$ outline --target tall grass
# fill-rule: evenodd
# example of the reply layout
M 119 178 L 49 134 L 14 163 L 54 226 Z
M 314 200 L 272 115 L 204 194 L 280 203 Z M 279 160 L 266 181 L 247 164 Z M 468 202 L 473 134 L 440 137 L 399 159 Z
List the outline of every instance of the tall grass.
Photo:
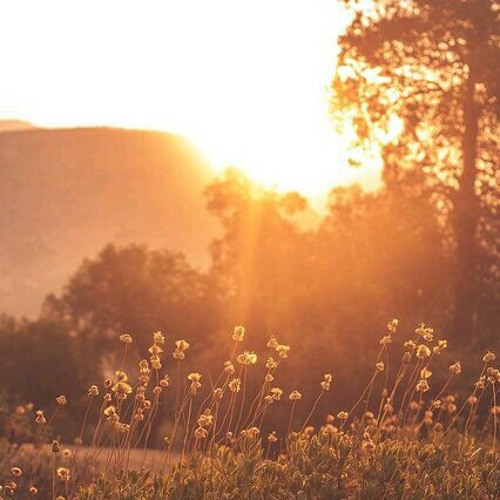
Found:
M 454 379 L 461 376 L 461 362 L 453 362 L 441 387 L 432 387 L 433 363 L 447 347 L 447 341 L 435 338 L 434 330 L 421 324 L 403 345 L 399 365 L 389 371 L 390 353 L 398 339 L 398 320 L 392 320 L 382 338 L 370 380 L 352 407 L 326 416 L 322 425 L 316 428 L 310 425 L 324 396 L 335 389 L 335 376 L 327 372 L 318 383 L 317 394 L 307 398 L 313 403 L 300 414 L 295 409 L 307 402 L 298 388 L 286 395 L 277 381 L 291 349 L 271 336 L 264 361 L 265 373 L 261 382 L 250 383 L 257 374 L 255 367 L 260 361 L 256 353 L 242 348 L 246 329 L 237 325 L 232 333 L 228 357 L 214 381 L 206 382 L 202 372 L 188 372 L 184 365 L 191 345 L 183 339 L 176 341 L 170 353 L 162 332 L 154 332 L 147 358 L 140 361 L 135 374 L 125 373 L 132 337 L 129 333 L 118 336 L 124 350 L 113 376 L 88 389 L 88 401 L 75 442 L 65 448 L 55 439 L 50 447 L 52 426 L 68 402 L 63 395 L 57 397 L 57 409 L 50 415 L 30 407 L 17 407 L 10 418 L 34 427 L 35 447 L 28 452 L 3 441 L 1 451 L 2 480 L 0 498 L 105 499 L 236 499 L 240 498 L 257 499 L 345 499 L 499 498 L 500 458 L 498 451 L 498 392 L 500 377 L 493 352 L 485 353 L 474 384 L 463 401 L 446 391 Z M 148 459 L 151 438 L 161 406 L 173 404 L 172 421 L 164 436 L 164 448 L 153 466 Z M 264 418 L 278 405 L 286 405 L 288 416 L 281 428 L 264 435 Z M 164 365 L 176 372 L 176 383 L 172 385 Z M 88 418 L 97 412 L 97 421 Z

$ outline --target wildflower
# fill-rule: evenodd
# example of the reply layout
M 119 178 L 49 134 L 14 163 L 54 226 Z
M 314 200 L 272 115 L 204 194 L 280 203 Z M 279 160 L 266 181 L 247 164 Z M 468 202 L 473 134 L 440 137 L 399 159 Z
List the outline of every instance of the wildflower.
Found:
M 423 379 L 429 379 L 432 375 L 432 371 L 428 370 L 427 368 L 423 368 L 420 372 L 420 378 Z
M 189 373 L 187 377 L 190 381 L 191 383 L 190 387 L 190 391 L 192 395 L 195 395 L 197 390 L 201 388 L 201 384 L 200 381 L 202 376 L 201 374 L 196 372 L 191 372 L 193 373 Z
M 69 481 L 70 477 L 70 469 L 66 467 L 59 467 L 56 469 L 56 473 L 60 480 L 63 481 Z
M 214 418 L 209 408 L 207 408 L 204 412 L 204 413 L 200 415 L 197 422 L 198 422 L 199 427 L 208 427 L 212 425 L 213 419 Z
M 223 398 L 223 389 L 219 387 L 215 389 L 214 388 L 213 395 L 214 400 L 219 401 Z
M 169 386 L 170 382 L 169 376 L 166 373 L 163 378 L 159 381 L 159 385 L 163 388 L 165 388 Z
M 118 418 L 118 416 L 116 412 L 116 407 L 112 405 L 110 405 L 104 409 L 103 413 L 107 418 L 107 420 L 117 420 Z
M 239 392 L 241 389 L 241 380 L 238 378 L 234 378 L 229 382 L 228 386 L 231 392 Z
M 450 372 L 453 374 L 457 375 L 461 373 L 461 365 L 459 361 L 457 361 L 449 367 Z
M 149 351 L 152 355 L 157 356 L 162 353 L 163 353 L 163 349 L 158 345 L 156 344 L 154 344 L 148 348 L 148 353 Z
M 66 396 L 62 395 L 61 395 L 56 398 L 57 405 L 63 406 L 67 404 L 67 400 Z
M 116 379 L 118 381 L 128 382 L 128 377 L 126 373 L 122 370 L 117 370 L 115 373 Z
M 500 370 L 489 367 L 486 374 L 487 376 L 487 381 L 492 384 L 499 383 L 500 381 Z
M 93 385 L 89 387 L 88 392 L 88 396 L 91 397 L 98 396 L 99 394 L 99 390 L 97 386 L 95 385 Z
M 268 357 L 265 367 L 269 370 L 272 370 L 276 368 L 277 367 L 277 363 L 274 359 L 273 357 Z
M 397 319 L 393 319 L 387 324 L 387 328 L 390 334 L 390 335 L 394 335 L 396 333 L 398 325 L 399 325 L 399 320 Z
M 122 333 L 119 337 L 119 340 L 123 343 L 127 345 L 132 343 L 133 339 L 131 335 L 127 333 L 123 334 Z
M 342 411 L 337 414 L 337 418 L 340 420 L 347 420 L 349 416 L 349 413 L 345 411 Z
M 410 352 L 416 349 L 417 345 L 416 344 L 413 340 L 409 340 L 404 342 L 404 347 L 407 352 Z
M 433 352 L 438 355 L 446 348 L 447 348 L 447 341 L 445 340 L 439 340 L 438 343 L 438 345 L 433 348 Z
M 233 374 L 235 373 L 235 369 L 233 364 L 230 360 L 224 362 L 224 372 L 228 374 Z
M 283 390 L 278 387 L 274 387 L 270 389 L 270 394 L 269 394 L 272 398 L 272 399 L 277 401 L 281 400 L 282 394 L 283 394 Z
M 237 362 L 242 365 L 245 366 L 255 365 L 257 361 L 257 356 L 255 352 L 251 352 L 246 350 L 241 354 L 237 356 Z
M 496 358 L 495 354 L 493 352 L 487 351 L 483 358 L 483 362 L 488 363 L 495 360 Z
M 120 400 L 125 400 L 130 393 L 132 392 L 132 388 L 127 382 L 123 381 L 119 381 L 112 387 L 112 391 L 115 393 L 115 397 Z
M 277 349 L 275 348 L 279 345 L 277 340 L 276 337 L 272 336 L 271 336 L 269 341 L 267 342 L 266 347 L 270 348 L 271 349 Z
M 200 440 L 205 439 L 208 435 L 208 431 L 202 427 L 198 427 L 195 431 L 194 433 L 195 439 Z
M 232 340 L 236 342 L 243 342 L 245 333 L 245 329 L 242 325 L 238 325 L 234 327 L 234 328 L 232 336 Z
M 424 359 L 425 358 L 430 357 L 431 353 L 430 348 L 423 344 L 420 344 L 417 348 L 416 352 L 416 356 L 420 359 Z
M 467 400 L 467 403 L 472 406 L 476 404 L 478 402 L 478 398 L 475 396 L 471 395 Z
M 302 395 L 299 391 L 295 390 L 290 393 L 289 398 L 291 401 L 295 401 L 300 400 L 302 399 Z
M 379 345 L 384 345 L 384 346 L 392 343 L 392 339 L 390 335 L 389 335 L 382 337 L 379 343 L 381 344 Z
M 59 453 L 60 451 L 60 445 L 58 441 L 56 440 L 54 440 L 52 444 L 52 452 L 55 453 Z
M 35 414 L 36 414 L 35 422 L 39 424 L 44 424 L 46 423 L 46 419 L 44 415 L 44 411 L 42 410 L 37 410 Z
M 277 436 L 276 431 L 272 431 L 267 437 L 267 440 L 271 443 L 277 442 L 278 441 L 278 437 Z
M 385 362 L 381 361 L 375 364 L 376 371 L 381 372 L 383 372 L 385 367 L 384 363 Z
M 163 345 L 165 342 L 165 338 L 162 332 L 161 331 L 157 331 L 153 333 L 153 340 L 154 344 L 161 345 Z
M 455 413 L 457 411 L 457 407 L 455 403 L 448 403 L 446 407 L 447 412 L 451 414 L 451 413 Z
M 184 352 L 177 349 L 172 353 L 173 358 L 180 361 L 185 359 L 185 354 Z
M 182 339 L 180 340 L 178 340 L 175 342 L 176 350 L 183 352 L 189 349 L 190 345 L 186 340 Z
M 331 383 L 333 378 L 332 374 L 328 373 L 324 375 L 324 379 L 320 384 L 321 386 L 324 391 L 329 391 L 331 387 Z
M 17 478 L 22 477 L 23 473 L 21 469 L 18 467 L 13 467 L 12 466 L 11 471 L 12 476 Z
M 34 486 L 31 486 L 29 489 L 29 493 L 32 495 L 37 495 L 38 493 L 38 488 Z
M 271 373 L 267 373 L 264 378 L 265 382 L 269 383 L 273 382 L 275 378 Z
M 279 357 L 283 359 L 289 358 L 288 357 L 288 355 L 290 350 L 290 346 L 286 345 L 278 344 L 275 349 L 278 354 Z
M 429 327 L 426 327 L 424 323 L 421 323 L 417 329 L 415 331 L 416 334 L 424 338 L 427 342 L 432 342 L 434 333 L 433 329 Z
M 150 358 L 151 368 L 154 370 L 160 370 L 162 366 L 160 359 L 161 358 L 157 355 L 152 355 Z
M 483 375 L 475 382 L 474 386 L 476 390 L 481 390 L 485 388 L 486 384 L 486 376 Z
M 108 379 L 105 379 L 104 384 L 105 388 L 108 389 L 112 387 L 113 383 L 113 382 L 110 378 L 106 378 Z
M 419 392 L 426 392 L 430 390 L 430 387 L 426 379 L 421 379 L 416 386 L 416 391 Z

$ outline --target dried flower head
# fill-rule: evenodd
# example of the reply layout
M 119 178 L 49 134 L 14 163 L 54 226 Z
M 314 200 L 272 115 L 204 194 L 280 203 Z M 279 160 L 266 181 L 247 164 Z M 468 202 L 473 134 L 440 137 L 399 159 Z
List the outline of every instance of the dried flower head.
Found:
M 164 335 L 162 331 L 157 331 L 153 333 L 153 340 L 154 344 L 161 345 L 162 345 L 165 343 L 165 339 Z
M 383 336 L 380 341 L 379 340 L 380 345 L 387 345 L 392 343 L 392 337 L 389 335 L 385 335 L 387 336 Z
M 461 365 L 459 361 L 457 361 L 449 367 L 450 372 L 453 374 L 457 375 L 461 373 Z
M 326 373 L 328 374 L 324 374 L 324 379 L 320 384 L 323 390 L 325 391 L 329 391 L 331 387 L 331 384 L 333 377 L 331 373 Z
M 337 418 L 340 420 L 347 420 L 349 416 L 349 413 L 345 411 L 342 411 L 337 414 Z
M 57 405 L 63 406 L 67 404 L 67 400 L 66 396 L 62 395 L 61 395 L 56 398 Z
M 245 350 L 243 353 L 238 355 L 237 358 L 237 362 L 242 365 L 245 366 L 255 365 L 257 362 L 257 356 L 255 352 L 253 352 Z
M 275 336 L 271 336 L 269 341 L 267 342 L 266 347 L 270 348 L 271 349 L 276 349 L 276 348 L 279 344 L 277 339 Z
M 421 379 L 416 386 L 416 391 L 419 392 L 426 392 L 430 390 L 430 387 L 426 379 Z
M 289 398 L 292 401 L 297 401 L 302 399 L 302 395 L 299 391 L 295 390 L 290 393 Z
M 390 335 L 394 335 L 396 333 L 398 325 L 399 325 L 399 320 L 397 319 L 392 319 L 387 325 L 388 333 L 389 331 Z
M 14 477 L 18 478 L 22 477 L 23 473 L 22 469 L 18 467 L 12 467 L 11 470 L 11 475 Z
M 183 352 L 189 349 L 190 345 L 186 340 L 182 339 L 178 340 L 175 343 L 176 350 Z
M 245 334 L 245 329 L 242 325 L 238 325 L 234 327 L 234 328 L 232 336 L 232 340 L 236 342 L 243 342 Z
M 35 418 L 35 422 L 39 424 L 44 424 L 46 423 L 46 419 L 44 415 L 44 411 L 42 410 L 37 410 L 35 413 L 36 417 Z
M 429 379 L 432 375 L 432 371 L 428 370 L 427 368 L 423 368 L 420 372 L 420 378 L 423 379 Z
M 196 440 L 199 440 L 206 439 L 208 435 L 208 431 L 202 427 L 197 427 L 194 433 L 194 435 Z
M 197 422 L 199 427 L 209 427 L 213 422 L 214 417 L 213 416 L 211 411 L 208 407 L 199 417 Z
M 119 337 L 119 340 L 123 343 L 127 345 L 131 344 L 133 342 L 133 338 L 130 334 L 126 333 L 125 334 L 121 334 Z
M 70 477 L 70 469 L 66 467 L 59 467 L 56 469 L 56 473 L 59 479 L 64 482 L 69 481 Z
M 223 397 L 223 393 L 224 395 L 223 389 L 219 387 L 217 387 L 213 392 L 213 397 L 215 401 L 220 401 Z
M 238 378 L 234 378 L 229 382 L 228 386 L 231 392 L 239 392 L 241 389 L 241 380 Z
M 265 367 L 269 370 L 275 370 L 278 364 L 274 358 L 272 357 L 268 357 L 266 362 Z
M 429 347 L 423 344 L 419 344 L 416 351 L 416 356 L 420 359 L 422 359 L 430 357 L 431 353 Z
M 487 351 L 487 352 L 483 357 L 483 361 L 484 363 L 488 363 L 495 360 L 496 358 L 495 354 L 493 352 Z
M 290 346 L 281 344 L 278 344 L 275 349 L 275 350 L 280 358 L 284 359 L 288 358 L 288 357 L 290 350 Z
M 382 361 L 380 361 L 376 363 L 375 366 L 377 372 L 383 372 L 385 367 L 384 362 Z
M 224 372 L 228 374 L 233 374 L 235 373 L 235 369 L 233 364 L 230 360 L 224 362 Z
M 88 392 L 88 396 L 90 397 L 94 397 L 99 395 L 99 390 L 97 386 L 95 385 L 93 385 L 89 387 Z
M 278 437 L 277 436 L 276 431 L 272 431 L 267 437 L 267 440 L 271 443 L 277 442 L 278 441 Z

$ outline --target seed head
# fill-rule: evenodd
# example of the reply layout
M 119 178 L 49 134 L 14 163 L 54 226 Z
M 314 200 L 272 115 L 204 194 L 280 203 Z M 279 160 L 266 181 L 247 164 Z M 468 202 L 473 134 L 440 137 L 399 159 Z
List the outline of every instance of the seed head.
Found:
M 131 335 L 127 333 L 123 334 L 122 333 L 119 337 L 119 340 L 123 343 L 127 345 L 131 344 L 133 341 L 133 339 Z
M 236 342 L 243 342 L 245 334 L 245 329 L 242 325 L 238 325 L 234 327 L 234 328 L 232 336 L 232 340 Z

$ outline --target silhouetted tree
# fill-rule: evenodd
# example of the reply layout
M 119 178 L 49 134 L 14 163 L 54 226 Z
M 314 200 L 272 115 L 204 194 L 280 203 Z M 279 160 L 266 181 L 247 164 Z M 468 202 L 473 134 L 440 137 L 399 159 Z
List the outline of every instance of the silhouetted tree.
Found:
M 380 0 L 369 6 L 353 0 L 344 1 L 355 12 L 354 21 L 340 41 L 341 50 L 337 76 L 333 84 L 335 92 L 333 108 L 349 118 L 364 146 L 375 138 L 393 133 L 398 124 L 402 130 L 399 142 L 385 147 L 386 179 L 404 181 L 409 171 L 419 170 L 423 185 L 434 194 L 436 203 L 452 223 L 457 268 L 456 276 L 453 332 L 462 338 L 472 333 L 479 335 L 478 312 L 487 307 L 486 315 L 495 314 L 491 306 L 492 297 L 499 294 L 492 283 L 498 279 L 498 226 L 495 221 L 499 190 L 495 179 L 498 156 L 498 126 L 500 79 L 499 69 L 500 51 L 500 3 L 495 0 Z M 485 294 L 490 306 L 478 304 Z M 395 115 L 403 121 L 400 125 Z
M 213 332 L 217 322 L 216 297 L 212 294 L 210 280 L 206 275 L 190 266 L 183 255 L 165 250 L 148 250 L 146 246 L 131 245 L 120 248 L 110 245 L 103 249 L 95 259 L 86 259 L 70 280 L 60 297 L 50 296 L 45 302 L 44 315 L 70 325 L 74 332 L 92 342 L 102 351 L 114 351 L 116 344 L 110 344 L 120 333 L 131 332 L 135 339 L 142 354 L 149 346 L 152 332 L 162 330 L 170 337 L 202 340 Z

